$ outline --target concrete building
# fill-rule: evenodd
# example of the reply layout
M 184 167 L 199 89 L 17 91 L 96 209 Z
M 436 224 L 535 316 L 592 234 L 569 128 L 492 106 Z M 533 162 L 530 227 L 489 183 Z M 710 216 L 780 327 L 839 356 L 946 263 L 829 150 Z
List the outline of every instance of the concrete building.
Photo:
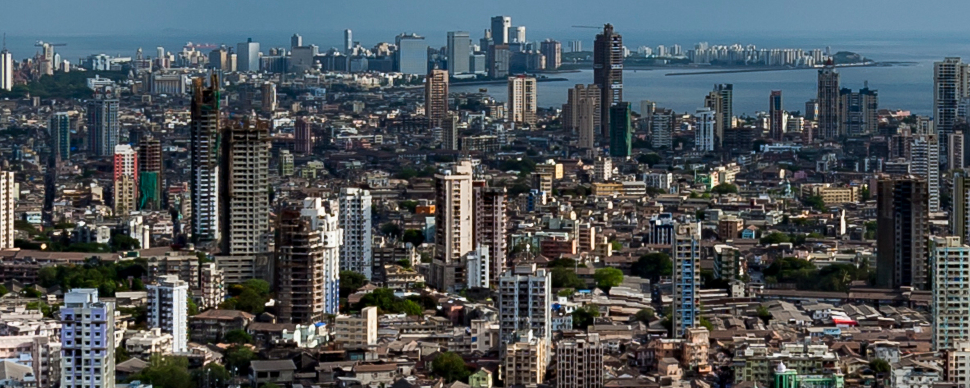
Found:
M 161 210 L 162 188 L 164 186 L 162 158 L 162 149 L 160 140 L 149 137 L 143 137 L 139 140 L 138 147 L 138 155 L 137 159 L 138 165 L 138 209 L 150 209 Z
M 699 325 L 699 301 L 697 294 L 701 286 L 700 267 L 700 259 L 701 227 L 700 223 L 675 224 L 675 231 L 672 248 L 673 253 L 673 303 L 672 308 L 673 338 L 682 338 L 687 330 Z
M 318 273 L 323 283 L 323 308 L 324 314 L 337 314 L 339 307 L 339 285 L 340 259 L 340 249 L 345 243 L 345 230 L 341 225 L 339 219 L 338 208 L 341 209 L 339 202 L 331 201 L 327 203 L 318 198 L 308 198 L 303 201 L 302 217 L 311 219 L 311 228 L 321 233 L 323 253 L 322 270 Z
M 956 342 L 952 349 L 944 351 L 944 377 L 945 381 L 956 384 L 960 386 L 964 386 L 970 382 L 970 342 Z
M 272 112 L 276 110 L 277 106 L 277 99 L 276 84 L 271 82 L 267 82 L 262 85 L 261 96 L 261 109 L 265 112 Z
M 535 125 L 536 121 L 537 97 L 537 83 L 536 78 L 521 75 L 508 78 L 508 120 L 515 123 L 520 124 Z
M 225 277 L 222 271 L 218 269 L 216 264 L 211 262 L 200 265 L 199 274 L 199 290 L 195 295 L 196 303 L 200 310 L 208 309 L 217 307 L 224 299 L 226 291 Z
M 269 195 L 268 191 L 269 131 L 267 123 L 247 116 L 240 122 L 231 123 L 222 133 L 221 158 L 219 172 L 219 223 L 223 231 L 220 243 L 221 255 L 251 257 L 268 251 L 264 235 L 269 231 Z
M 558 70 L 561 65 L 561 56 L 562 46 L 560 42 L 552 39 L 546 39 L 540 43 L 540 51 L 546 59 L 546 70 Z
M 946 135 L 947 152 L 945 156 L 950 170 L 956 170 L 963 169 L 967 166 L 966 162 L 965 145 L 965 136 L 961 133 L 954 132 Z
M 459 119 L 457 114 L 453 112 L 448 112 L 445 116 L 441 123 L 440 129 L 441 131 L 441 148 L 446 150 L 459 151 L 459 134 L 458 121 Z M 468 147 L 462 148 L 462 150 L 468 150 L 469 148 L 473 148 L 474 145 L 467 142 Z
M 505 270 L 507 263 L 507 234 L 508 216 L 507 212 L 508 206 L 507 189 L 503 187 L 486 187 L 485 181 L 473 181 L 474 196 L 473 217 L 473 247 L 486 247 L 489 266 L 487 270 L 490 283 L 494 282 Z
M 612 180 L 613 168 L 612 161 L 608 158 L 601 157 L 597 157 L 594 162 L 594 181 L 599 182 L 604 182 Z
M 112 156 L 115 147 L 118 143 L 119 135 L 119 127 L 118 116 L 119 102 L 117 99 L 105 98 L 97 98 L 87 102 L 87 120 L 89 139 L 88 150 L 91 155 L 97 157 L 107 157 Z
M 372 246 L 373 242 L 372 231 L 372 199 L 369 191 L 357 188 L 343 188 L 340 193 L 339 200 L 339 225 L 343 232 L 343 240 L 340 246 L 339 264 L 340 270 L 347 270 L 363 274 L 368 281 L 373 279 L 372 267 L 373 251 Z
M 354 45 L 352 29 L 344 29 L 344 55 L 351 55 Z
M 51 116 L 48 127 L 51 138 L 55 143 L 55 147 L 58 158 L 62 161 L 69 162 L 71 153 L 70 151 L 71 147 L 70 140 L 71 120 L 68 112 L 56 112 Z
M 556 375 L 556 388 L 573 388 L 602 387 L 604 383 L 604 372 L 603 347 L 598 333 L 564 333 L 564 337 L 555 344 L 554 355 Z
M 770 92 L 769 103 L 769 138 L 781 141 L 786 131 L 786 123 L 784 119 L 785 114 L 783 105 L 782 90 L 774 90 Z
M 114 211 L 116 215 L 124 216 L 138 209 L 137 205 L 138 193 L 136 186 L 138 179 L 138 160 L 136 152 L 130 145 L 125 144 L 115 146 L 114 153 L 113 181 L 114 185 Z
M 970 296 L 966 296 L 966 288 L 962 281 L 970 276 L 970 246 L 960 242 L 960 237 L 954 236 L 938 237 L 934 236 L 929 239 L 929 260 L 932 270 L 933 300 L 932 304 L 933 320 L 933 350 L 938 351 L 943 351 L 955 349 L 957 344 L 970 341 Z
M 952 133 L 957 122 L 960 100 L 970 95 L 970 66 L 957 57 L 947 57 L 943 61 L 934 63 L 934 105 L 933 118 L 936 129 L 943 136 Z M 944 148 L 948 149 L 945 143 Z
M 886 179 L 878 181 L 877 192 L 877 286 L 887 288 L 913 287 L 919 290 L 928 290 L 928 284 L 927 239 L 929 235 L 928 191 L 926 180 L 913 176 L 905 176 L 894 179 Z
M 676 123 L 675 114 L 671 109 L 658 109 L 650 115 L 649 121 L 651 145 L 655 148 L 661 148 L 672 149 L 673 145 L 673 139 L 674 127 Z
M 802 198 L 815 197 L 820 197 L 825 205 L 835 205 L 847 203 L 857 203 L 860 199 L 860 190 L 858 186 L 840 187 L 836 187 L 828 183 L 821 184 L 803 184 L 800 189 L 800 195 Z
M 190 165 L 189 190 L 191 194 L 191 229 L 192 239 L 195 243 L 218 241 L 220 237 L 219 220 L 217 211 L 219 194 L 218 135 L 222 132 L 219 117 L 220 106 L 218 82 L 218 77 L 212 76 L 209 87 L 204 87 L 204 78 L 193 78 L 193 93 L 191 105 L 190 139 L 189 148 Z
M 826 140 L 834 140 L 841 136 L 840 129 L 839 107 L 840 91 L 839 84 L 840 80 L 840 76 L 830 59 L 821 70 L 818 71 L 818 82 L 817 89 L 818 111 L 817 117 L 818 127 L 815 138 Z
M 491 280 L 490 275 L 491 264 L 490 266 L 489 247 L 480 245 L 471 252 L 467 254 L 465 258 L 466 266 L 466 287 L 470 289 L 476 288 L 489 289 Z
M 241 72 L 258 72 L 260 69 L 260 44 L 249 38 L 246 42 L 238 43 L 236 52 L 237 58 L 237 70 Z
M 15 246 L 14 242 L 15 230 L 15 199 L 18 194 L 17 184 L 15 181 L 15 173 L 7 171 L 0 171 L 0 249 L 13 249 Z
M 11 91 L 13 86 L 13 71 L 14 73 L 13 65 L 14 61 L 11 53 L 4 47 L 0 52 L 0 90 Z
M 509 76 L 510 70 L 510 63 L 512 58 L 512 54 L 508 44 L 492 44 L 488 50 L 486 60 L 488 68 L 488 76 L 493 79 L 501 79 Z
M 511 43 L 510 35 L 511 21 L 511 17 L 507 16 L 496 16 L 491 18 L 491 35 L 494 45 L 506 45 Z
M 857 92 L 853 92 L 850 88 L 843 88 L 840 90 L 839 117 L 841 127 L 839 131 L 847 136 L 854 137 L 877 133 L 878 127 L 878 91 L 865 87 Z
M 616 102 L 609 110 L 611 116 L 609 121 L 610 129 L 610 156 L 616 158 L 628 158 L 632 156 L 632 136 L 631 113 L 631 106 L 629 102 Z
M 187 303 L 189 298 L 189 285 L 174 275 L 167 275 L 159 278 L 158 282 L 146 286 L 148 294 L 148 308 L 147 317 L 149 328 L 159 328 L 164 333 L 172 335 L 172 352 L 187 352 L 188 334 L 188 325 L 187 321 L 188 313 Z
M 622 38 L 620 34 L 615 33 L 611 24 L 606 24 L 602 33 L 597 35 L 594 44 L 594 52 L 593 56 L 594 64 L 594 83 L 598 86 L 601 93 L 600 106 L 601 128 L 601 135 L 605 138 L 610 137 L 610 108 L 623 100 L 623 67 L 624 51 Z
M 962 243 L 966 244 L 970 243 L 970 174 L 966 171 L 955 171 L 953 174 L 952 201 L 952 207 L 949 213 L 950 217 L 951 234 L 959 237 Z
M 577 147 L 585 149 L 590 149 L 594 148 L 596 136 L 600 133 L 601 118 L 600 101 L 602 97 L 598 86 L 594 84 L 584 87 L 581 83 L 568 91 L 567 103 L 562 106 L 562 126 L 577 137 Z
M 427 51 L 428 47 L 424 38 L 415 34 L 402 34 L 396 37 L 395 41 L 397 48 L 395 58 L 396 68 L 400 73 L 414 75 L 428 74 L 428 60 Z
M 311 124 L 307 121 L 305 117 L 298 117 L 295 123 L 294 130 L 295 134 L 294 151 L 295 152 L 302 155 L 309 155 L 312 153 L 314 145 L 314 140 L 312 135 Z
M 435 174 L 435 193 L 436 199 L 435 226 L 435 256 L 432 263 L 429 283 L 440 290 L 451 290 L 457 285 L 466 285 L 464 256 L 473 250 L 473 197 L 472 178 L 473 168 L 470 162 L 462 161 Z
M 718 150 L 722 145 L 726 130 L 733 128 L 733 84 L 716 84 L 713 89 L 705 99 L 705 107 L 709 108 L 715 112 L 715 146 Z
M 531 331 L 532 335 L 544 341 L 544 345 L 548 346 L 552 337 L 551 322 L 551 273 L 545 269 L 537 268 L 536 263 L 523 263 L 507 270 L 498 279 L 498 304 L 500 320 L 500 340 L 504 344 L 516 343 L 516 335 L 525 331 Z
M 339 315 L 335 321 L 334 339 L 336 343 L 344 348 L 353 347 L 371 346 L 377 344 L 378 318 L 377 308 L 372 306 L 363 308 L 359 316 Z
M 447 33 L 447 47 L 448 69 L 448 74 L 452 76 L 471 73 L 470 69 L 469 60 L 471 53 L 471 43 L 470 34 L 466 31 L 452 31 Z
M 275 271 L 279 307 L 278 318 L 280 322 L 306 324 L 311 324 L 324 321 L 326 315 L 337 313 L 338 286 L 334 278 L 338 269 L 334 264 L 337 260 L 337 250 L 341 240 L 341 231 L 338 226 L 336 209 L 332 209 L 328 212 L 319 198 L 309 198 L 304 200 L 303 208 L 293 208 L 282 211 L 279 216 L 278 227 L 279 232 L 276 245 L 277 253 Z
M 515 335 L 513 341 L 505 346 L 502 354 L 502 379 L 505 385 L 510 387 L 517 386 L 536 386 L 544 381 L 549 358 L 549 344 L 547 339 L 541 336 L 534 336 L 531 330 L 525 330 Z
M 449 73 L 445 70 L 433 69 L 428 74 L 425 80 L 425 114 L 428 118 L 429 128 L 433 128 L 442 127 L 443 123 L 449 111 L 449 105 L 448 101 L 449 95 Z
M 714 151 L 716 123 L 716 112 L 709 108 L 698 109 L 694 115 L 695 121 L 695 149 L 704 152 L 710 152 Z
M 935 133 L 915 135 L 911 142 L 911 149 L 910 170 L 912 174 L 920 177 L 927 182 L 927 191 L 928 195 L 927 199 L 930 212 L 940 212 L 940 164 L 941 166 L 939 137 Z
M 98 388 L 113 388 L 115 384 L 115 307 L 113 303 L 99 300 L 97 289 L 71 289 L 64 297 L 64 305 L 60 308 L 61 336 L 61 360 L 60 387 Z

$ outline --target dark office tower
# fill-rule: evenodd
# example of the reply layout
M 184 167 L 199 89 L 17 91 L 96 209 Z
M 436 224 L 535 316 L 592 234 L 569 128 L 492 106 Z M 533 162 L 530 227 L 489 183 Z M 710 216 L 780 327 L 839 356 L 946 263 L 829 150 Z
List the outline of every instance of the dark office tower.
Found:
M 54 149 L 58 158 L 62 161 L 70 162 L 70 133 L 71 119 L 67 112 L 57 112 L 52 115 L 49 124 L 49 132 L 54 144 Z
M 512 55 L 508 44 L 494 44 L 489 47 L 487 58 L 488 74 L 490 78 L 497 79 L 508 77 Z
M 818 114 L 818 108 L 819 104 L 817 99 L 811 99 L 805 103 L 805 109 L 804 116 L 805 120 L 817 120 Z
M 840 91 L 839 115 L 842 126 L 839 131 L 842 134 L 852 137 L 869 134 L 870 135 L 875 134 L 878 129 L 878 95 L 876 90 L 869 89 L 867 86 L 857 92 L 853 92 L 850 88 L 842 88 Z
M 614 33 L 612 24 L 606 24 L 603 33 L 597 35 L 594 44 L 594 83 L 599 86 L 602 94 L 601 102 L 602 136 L 609 137 L 611 128 L 610 123 L 610 108 L 623 101 L 622 95 L 623 49 L 622 36 Z
M 87 103 L 87 118 L 89 137 L 89 153 L 94 156 L 101 157 L 114 156 L 114 148 L 118 141 L 119 135 L 118 110 L 120 102 L 116 99 L 104 98 L 106 99 L 98 98 Z
M 294 151 L 299 154 L 306 155 L 311 155 L 313 148 L 313 141 L 311 129 L 311 124 L 307 121 L 305 117 L 299 117 L 295 123 L 295 147 Z
M 494 45 L 506 45 L 510 43 L 509 29 L 511 28 L 511 17 L 507 16 L 496 16 L 491 18 L 491 37 Z
M 303 217 L 299 208 L 290 208 L 282 211 L 278 217 L 278 233 L 276 245 L 277 249 L 275 271 L 279 305 L 278 318 L 281 323 L 292 323 L 296 324 L 318 322 L 324 318 L 324 295 L 326 291 L 322 280 L 325 266 L 324 247 L 320 231 L 314 229 L 312 220 L 308 217 Z
M 818 130 L 814 138 L 826 140 L 835 140 L 841 135 L 839 131 L 840 127 L 839 110 L 840 91 L 839 84 L 839 74 L 835 69 L 834 65 L 830 59 L 823 68 L 818 71 L 818 79 L 817 92 L 818 108 L 817 112 Z
M 950 212 L 950 217 L 951 235 L 959 236 L 962 243 L 966 244 L 970 239 L 970 174 L 965 170 L 953 172 L 952 203 L 952 208 Z
M 197 243 L 217 241 L 220 237 L 218 210 L 218 180 L 219 168 L 217 139 L 221 131 L 220 124 L 220 94 L 218 76 L 212 75 L 209 87 L 205 87 L 203 78 L 193 78 L 193 93 L 191 105 L 190 140 L 190 158 L 191 226 L 192 240 Z
M 254 256 L 267 250 L 263 236 L 269 229 L 269 186 L 268 182 L 269 146 L 269 131 L 267 123 L 247 116 L 241 121 L 230 123 L 221 135 L 219 177 L 219 223 L 222 228 L 222 237 L 220 241 L 221 253 L 228 256 Z
M 489 279 L 497 280 L 506 267 L 507 214 L 507 190 L 503 187 L 488 187 L 486 181 L 473 181 L 473 198 L 474 202 L 473 211 L 473 243 L 473 247 L 488 246 L 489 268 Z
M 782 93 L 782 91 L 771 91 L 769 102 L 769 116 L 770 121 L 769 129 L 770 137 L 774 140 L 782 140 L 785 130 L 785 124 Z
M 715 149 L 722 148 L 725 131 L 732 128 L 733 116 L 733 84 L 717 84 L 705 99 L 705 107 L 709 108 L 715 111 L 715 142 L 714 140 Z
M 630 118 L 631 116 L 631 110 L 630 103 L 626 102 L 619 102 L 610 108 L 610 156 L 618 158 L 629 158 L 632 154 L 632 131 Z
M 928 290 L 927 239 L 929 235 L 928 226 L 928 190 L 926 181 L 914 176 L 906 176 L 891 180 L 887 179 L 879 181 L 877 186 L 878 194 L 877 217 L 878 230 L 877 241 L 877 286 L 886 288 L 913 287 L 919 290 Z
M 302 36 L 298 34 L 294 34 L 291 38 L 291 48 L 300 47 L 304 46 L 303 45 L 303 41 Z
M 163 183 L 163 173 L 161 145 L 160 140 L 148 137 L 143 137 L 138 144 L 138 164 L 139 172 L 138 176 L 139 182 L 138 209 L 153 209 L 160 210 L 161 206 L 161 199 Z
M 546 70 L 557 70 L 561 65 L 561 42 L 550 39 L 548 39 L 540 43 L 540 51 L 546 59 Z
M 425 87 L 425 112 L 428 119 L 429 128 L 441 127 L 445 118 L 448 113 L 449 76 L 447 70 L 434 69 L 426 76 Z

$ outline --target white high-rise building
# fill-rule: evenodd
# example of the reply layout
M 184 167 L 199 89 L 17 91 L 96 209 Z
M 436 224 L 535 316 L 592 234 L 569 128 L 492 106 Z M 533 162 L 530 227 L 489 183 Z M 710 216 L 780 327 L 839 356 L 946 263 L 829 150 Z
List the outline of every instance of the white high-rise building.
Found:
M 511 17 L 507 16 L 496 16 L 491 18 L 491 34 L 494 45 L 504 45 L 512 42 L 510 40 Z
M 551 341 L 551 273 L 545 269 L 537 267 L 535 263 L 523 263 L 505 271 L 498 280 L 500 328 L 500 341 L 504 344 L 512 343 L 516 334 L 525 331 L 531 330 L 536 337 L 544 339 L 547 346 Z
M 611 159 L 603 157 L 597 157 L 594 162 L 594 181 L 599 182 L 604 182 L 608 181 L 612 179 L 613 166 L 612 165 Z
M 0 249 L 10 249 L 14 248 L 14 231 L 15 233 L 14 218 L 15 198 L 17 194 L 17 186 L 15 180 L 15 174 L 11 172 L 0 171 Z
M 521 75 L 508 78 L 508 120 L 516 123 L 534 125 L 536 124 L 537 97 L 537 89 L 536 78 Z
M 923 134 L 914 136 L 911 145 L 911 172 L 915 175 L 919 176 L 927 180 L 928 194 L 928 208 L 930 212 L 940 212 L 940 148 L 938 135 L 934 134 Z
M 0 90 L 11 91 L 13 84 L 13 58 L 11 53 L 4 47 L 0 52 Z
M 967 287 L 963 280 L 970 278 L 970 246 L 960 243 L 960 236 L 930 237 L 929 258 L 933 276 L 933 301 L 932 305 L 933 319 L 933 350 L 940 351 L 955 349 L 955 344 L 970 341 L 970 298 L 967 294 Z
M 695 114 L 695 149 L 699 151 L 709 152 L 714 151 L 716 119 L 716 112 L 709 108 L 699 108 Z
M 343 231 L 343 243 L 340 247 L 340 270 L 346 270 L 356 272 L 364 275 L 366 279 L 371 280 L 373 275 L 372 264 L 373 257 L 372 250 L 372 199 L 369 191 L 357 188 L 342 188 L 339 199 L 339 224 Z
M 73 289 L 64 296 L 65 303 L 60 309 L 61 337 L 61 358 L 60 387 L 69 388 L 115 388 L 115 306 L 113 302 L 104 302 L 99 300 L 97 289 Z
M 260 70 L 260 44 L 257 42 L 253 42 L 251 38 L 245 42 L 237 44 L 237 70 L 241 72 L 248 72 L 246 71 L 257 72 Z
M 435 256 L 432 263 L 429 283 L 440 290 L 451 290 L 457 285 L 466 285 L 466 279 L 464 259 L 466 255 L 473 250 L 473 193 L 472 180 L 473 168 L 470 162 L 462 161 L 457 164 L 447 168 L 435 175 L 436 210 L 435 215 Z
M 179 279 L 177 275 L 167 275 L 159 277 L 158 283 L 145 286 L 148 293 L 148 303 L 147 320 L 151 328 L 159 328 L 165 333 L 171 334 L 173 338 L 172 352 L 187 352 L 188 332 L 187 320 L 188 312 L 187 303 L 189 296 L 189 291 L 188 283 Z
M 701 288 L 700 267 L 700 259 L 701 227 L 700 223 L 685 223 L 674 225 L 675 231 L 672 249 L 674 253 L 673 262 L 673 301 L 672 312 L 673 334 L 674 338 L 682 338 L 687 329 L 695 327 L 699 322 L 699 302 L 697 298 L 697 291 Z
M 345 245 L 345 231 L 340 224 L 340 215 L 344 208 L 332 200 L 326 207 L 321 198 L 305 198 L 300 216 L 311 219 L 311 225 L 314 230 L 319 232 L 322 246 L 322 268 L 321 272 L 323 279 L 323 308 L 324 314 L 338 314 L 339 306 L 339 288 L 340 256 L 341 250 Z M 367 224 L 366 233 L 370 244 L 370 198 L 368 193 L 367 201 L 361 203 L 367 203 Z
M 470 48 L 471 43 L 469 31 L 453 31 L 447 33 L 447 44 L 448 72 L 451 76 L 470 73 L 469 58 L 471 53 Z

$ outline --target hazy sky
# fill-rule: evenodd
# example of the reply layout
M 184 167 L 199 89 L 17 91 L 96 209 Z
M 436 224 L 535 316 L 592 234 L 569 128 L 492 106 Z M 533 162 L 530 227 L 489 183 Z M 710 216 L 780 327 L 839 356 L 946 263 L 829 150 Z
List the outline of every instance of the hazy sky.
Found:
M 512 16 L 514 25 L 526 25 L 532 31 L 550 32 L 567 29 L 573 24 L 596 25 L 611 22 L 621 31 L 772 31 L 810 32 L 820 31 L 970 32 L 970 24 L 966 20 L 970 10 L 970 2 L 963 0 L 793 0 L 561 0 L 557 1 L 505 0 L 470 1 L 466 0 L 106 0 L 3 0 L 0 9 L 0 29 L 11 35 L 84 35 L 128 33 L 238 33 L 296 31 L 321 32 L 351 28 L 357 31 L 389 32 L 406 30 L 427 33 L 459 29 L 472 31 L 475 38 L 487 25 L 489 16 L 502 14 Z

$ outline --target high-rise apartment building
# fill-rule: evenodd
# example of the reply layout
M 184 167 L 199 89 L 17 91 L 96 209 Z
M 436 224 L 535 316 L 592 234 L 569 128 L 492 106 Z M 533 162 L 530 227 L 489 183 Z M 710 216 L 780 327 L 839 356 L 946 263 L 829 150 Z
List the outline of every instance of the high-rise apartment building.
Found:
M 785 124 L 786 126 L 783 104 L 782 91 L 778 90 L 772 90 L 769 99 L 769 129 L 770 137 L 774 140 L 782 140 L 785 132 Z
M 262 85 L 261 92 L 262 92 L 261 109 L 265 112 L 272 112 L 276 110 L 277 106 L 277 99 L 276 84 L 271 82 L 267 82 Z
M 469 32 L 465 31 L 453 31 L 447 33 L 447 44 L 448 74 L 452 76 L 462 74 L 466 74 L 470 73 L 469 58 L 471 54 L 471 41 Z
M 876 133 L 878 129 L 878 91 L 865 87 L 857 92 L 853 92 L 850 88 L 843 88 L 840 90 L 839 117 L 841 127 L 839 133 L 852 137 Z
M 949 170 L 958 170 L 966 168 L 965 143 L 965 137 L 964 133 L 954 132 L 946 135 L 947 139 L 946 143 L 947 147 L 946 161 Z
M 567 103 L 562 106 L 562 123 L 564 128 L 577 136 L 578 140 L 577 147 L 585 149 L 590 149 L 594 148 L 596 136 L 600 133 L 601 118 L 600 101 L 601 93 L 597 85 L 592 84 L 585 87 L 580 83 L 568 91 Z
M 953 172 L 952 199 L 952 207 L 949 213 L 950 217 L 951 234 L 960 237 L 962 244 L 970 244 L 970 172 L 963 170 Z
M 71 119 L 67 112 L 56 112 L 51 117 L 49 121 L 49 133 L 54 143 L 54 148 L 57 153 L 58 158 L 62 161 L 70 161 L 70 137 Z
M 560 42 L 552 39 L 548 39 L 540 43 L 540 52 L 546 59 L 546 70 L 558 70 L 561 65 L 561 58 L 562 46 Z
M 137 159 L 138 165 L 138 209 L 150 209 L 161 210 L 161 202 L 162 188 L 164 185 L 163 176 L 162 153 L 161 142 L 157 139 L 145 136 L 140 139 L 138 145 L 138 155 Z
M 0 51 L 0 90 L 4 90 L 8 91 L 12 90 L 13 84 L 13 58 L 11 53 L 4 46 Z
M 15 205 L 15 198 L 17 194 L 17 188 L 14 172 L 4 171 L 0 171 L 0 249 L 11 249 L 15 247 L 14 243 L 15 227 L 14 223 Z
M 551 321 L 551 273 L 546 269 L 537 267 L 535 263 L 522 263 L 505 271 L 498 279 L 498 304 L 500 320 L 500 341 L 505 345 L 516 342 L 516 336 L 525 331 L 531 331 L 536 337 L 545 340 L 545 347 L 549 345 L 552 336 Z
M 604 387 L 604 372 L 603 347 L 598 333 L 589 333 L 563 332 L 563 338 L 555 343 L 554 357 L 556 374 L 556 388 L 573 388 Z
M 928 211 L 933 212 L 940 212 L 940 150 L 939 137 L 935 134 L 920 134 L 914 136 L 911 145 L 910 172 L 914 175 L 918 176 L 927 181 L 927 196 Z
M 126 215 L 138 209 L 137 204 L 137 193 L 138 172 L 139 174 L 137 152 L 129 145 L 125 144 L 115 146 L 114 157 L 113 175 L 114 193 L 114 211 L 116 215 Z
M 716 119 L 716 112 L 709 108 L 698 109 L 694 115 L 695 121 L 695 149 L 699 151 L 709 152 L 714 151 Z
M 344 55 L 351 55 L 354 45 L 353 38 L 353 34 L 351 29 L 344 29 Z
M 98 289 L 73 289 L 64 295 L 64 304 L 59 311 L 61 327 L 61 344 L 60 387 L 69 388 L 113 388 L 115 384 L 115 303 L 99 300 Z
M 616 102 L 610 109 L 610 118 L 609 123 L 610 127 L 610 156 L 617 158 L 628 158 L 632 156 L 632 137 L 631 114 L 630 102 Z
M 459 119 L 457 113 L 453 112 L 448 112 L 442 121 L 440 129 L 441 129 L 442 149 L 455 151 L 459 150 L 459 140 L 458 121 Z
M 526 26 L 516 26 L 510 28 L 509 31 L 510 39 L 513 41 L 509 43 L 516 43 L 522 45 L 528 42 L 526 36 Z
M 236 52 L 237 56 L 237 70 L 241 72 L 258 72 L 260 69 L 260 44 L 249 38 L 246 42 L 238 43 Z
M 687 329 L 693 328 L 699 324 L 699 302 L 697 294 L 702 285 L 700 274 L 700 261 L 701 227 L 700 223 L 683 223 L 675 225 L 673 240 L 673 304 L 672 308 L 673 338 L 682 338 Z
M 970 341 L 970 296 L 966 292 L 967 285 L 962 281 L 970 276 L 970 246 L 960 242 L 960 237 L 956 236 L 935 237 L 929 237 L 929 264 L 932 269 L 932 283 L 933 345 L 934 351 L 942 351 L 954 349 L 958 343 Z
M 511 342 L 503 345 L 504 352 L 500 353 L 502 357 L 501 379 L 507 387 L 531 387 L 539 385 L 544 381 L 549 358 L 549 341 L 541 336 L 536 336 L 532 330 L 522 330 L 516 334 Z
M 488 279 L 497 279 L 505 271 L 507 244 L 507 228 L 508 220 L 507 209 L 508 205 L 506 187 L 487 187 L 486 181 L 473 181 L 474 194 L 473 219 L 473 247 L 487 247 L 489 262 Z
M 220 241 L 221 254 L 229 256 L 254 256 L 267 251 L 265 235 L 269 230 L 269 131 L 267 123 L 247 116 L 241 121 L 232 123 L 222 132 L 220 149 L 221 153 L 219 181 L 219 224 L 222 229 L 222 237 Z
M 489 47 L 487 54 L 486 61 L 488 68 L 488 74 L 491 79 L 501 79 L 509 76 L 512 54 L 508 44 L 494 44 Z
M 397 46 L 395 58 L 396 68 L 400 73 L 415 75 L 428 74 L 428 47 L 425 42 L 425 38 L 414 34 L 401 34 L 394 39 Z
M 291 36 L 291 44 L 290 46 L 291 48 L 304 46 L 303 45 L 303 40 L 302 36 L 298 34 L 295 34 Z
M 448 99 L 449 95 L 449 76 L 446 70 L 433 69 L 428 74 L 425 81 L 425 112 L 428 119 L 429 128 L 441 127 L 443 121 L 448 113 L 449 109 Z
M 928 192 L 926 180 L 915 176 L 906 176 L 893 179 L 886 179 L 878 181 L 877 190 L 877 286 L 885 288 L 913 287 L 919 290 L 926 290 L 928 285 L 927 240 L 929 234 L 928 207 Z
M 494 45 L 506 45 L 511 43 L 510 37 L 511 17 L 507 16 L 496 16 L 491 18 L 491 35 Z
M 840 76 L 835 69 L 834 65 L 830 59 L 821 70 L 818 71 L 817 96 L 818 105 L 817 116 L 818 128 L 816 138 L 827 140 L 833 140 L 838 139 L 840 135 L 840 121 L 839 114 L 840 86 L 839 88 Z
M 601 107 L 601 112 L 600 116 L 602 120 L 601 130 L 604 137 L 609 137 L 610 108 L 614 105 L 623 101 L 623 59 L 624 49 L 621 35 L 615 33 L 611 24 L 606 24 L 602 33 L 597 35 L 594 44 L 594 83 L 599 86 L 602 96 L 600 101 Z
M 89 152 L 92 156 L 105 157 L 112 156 L 119 137 L 119 125 L 118 118 L 119 100 L 110 98 L 97 98 L 88 102 L 87 107 L 87 120 L 89 136 Z
M 335 208 L 327 209 L 320 198 L 308 198 L 303 201 L 303 207 L 287 209 L 280 213 L 278 226 L 279 232 L 276 245 L 277 252 L 275 272 L 279 305 L 279 321 L 290 323 L 309 324 L 324 321 L 326 314 L 337 314 L 339 305 L 339 247 L 342 241 L 342 230 L 338 225 L 338 216 Z
M 657 109 L 650 117 L 649 123 L 651 139 L 651 145 L 655 148 L 663 148 L 672 149 L 672 143 L 674 127 L 676 124 L 675 113 L 669 109 Z
M 311 125 L 305 117 L 298 117 L 295 123 L 295 138 L 294 151 L 299 154 L 304 155 L 311 155 L 313 148 L 313 138 L 311 129 Z
M 356 272 L 364 275 L 366 279 L 372 280 L 372 262 L 373 256 L 372 245 L 373 241 L 372 234 L 372 197 L 368 190 L 356 188 L 343 188 L 340 193 L 339 202 L 339 224 L 343 231 L 343 243 L 340 247 L 340 269 Z
M 940 133 L 947 134 L 952 132 L 957 120 L 957 113 L 961 99 L 970 95 L 970 66 L 958 57 L 947 57 L 941 62 L 934 62 L 934 112 L 933 116 L 936 128 Z
M 508 78 L 508 119 L 512 122 L 531 125 L 535 125 L 536 121 L 537 97 L 537 83 L 536 78 L 520 75 Z
M 733 84 L 716 84 L 713 89 L 705 99 L 705 107 L 712 109 L 715 113 L 715 148 L 719 149 L 722 146 L 725 132 L 733 127 Z
M 220 118 L 220 97 L 218 77 L 213 74 L 209 87 L 205 87 L 203 78 L 193 78 L 193 93 L 191 105 L 190 138 L 189 150 L 190 164 L 189 184 L 191 199 L 191 226 L 192 240 L 197 243 L 217 241 L 220 237 L 218 210 L 219 188 L 218 137 L 221 133 Z
M 469 161 L 461 161 L 444 169 L 435 175 L 435 256 L 432 263 L 429 283 L 440 290 L 452 289 L 457 285 L 466 284 L 464 256 L 473 250 L 473 192 L 472 181 L 473 167 Z
M 188 328 L 187 324 L 188 310 L 187 303 L 190 296 L 188 283 L 179 279 L 178 275 L 166 275 L 159 277 L 157 283 L 147 285 L 148 303 L 147 319 L 150 328 L 160 328 L 163 333 L 171 334 L 173 338 L 172 347 L 172 352 L 187 352 Z

